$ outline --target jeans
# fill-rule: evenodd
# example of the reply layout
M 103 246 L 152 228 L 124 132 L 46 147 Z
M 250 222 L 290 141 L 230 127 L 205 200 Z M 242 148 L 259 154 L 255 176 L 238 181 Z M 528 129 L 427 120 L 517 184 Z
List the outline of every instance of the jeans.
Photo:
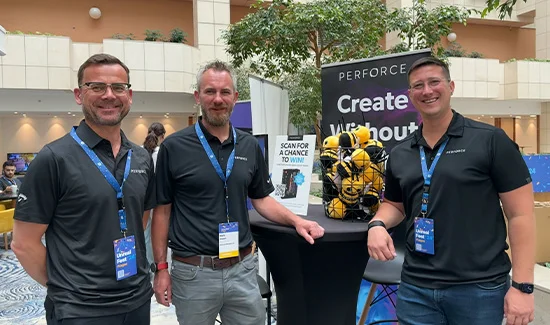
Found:
M 266 312 L 258 286 L 256 274 L 256 265 L 257 255 L 249 254 L 239 263 L 228 268 L 217 270 L 207 267 L 200 267 L 173 260 L 171 269 L 172 287 L 172 302 L 175 307 L 178 321 L 180 325 L 213 325 L 219 312 L 223 325 L 264 325 L 266 321 Z
M 472 284 L 456 285 L 441 289 L 435 289 L 421 288 L 408 283 L 402 282 L 398 290 L 396 312 L 400 325 L 431 325 L 440 324 L 459 325 L 463 324 L 472 325 L 501 325 L 503 321 L 504 309 L 504 298 L 510 286 L 510 280 L 502 282 L 488 282 Z

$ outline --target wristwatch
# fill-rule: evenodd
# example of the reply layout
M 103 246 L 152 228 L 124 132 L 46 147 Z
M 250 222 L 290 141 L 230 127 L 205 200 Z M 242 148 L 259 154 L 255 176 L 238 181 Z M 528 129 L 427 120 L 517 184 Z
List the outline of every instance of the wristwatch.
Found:
M 386 226 L 384 222 L 380 220 L 373 220 L 375 221 L 371 221 L 368 225 L 367 229 L 367 233 L 371 228 L 379 226 L 384 227 L 382 228 L 386 229 Z
M 168 269 L 168 263 L 166 262 L 162 262 L 164 263 L 151 263 L 150 268 L 151 272 L 154 273 L 158 272 L 159 271 L 164 269 Z
M 531 283 L 518 283 L 512 280 L 512 287 L 513 287 L 524 293 L 528 294 L 532 294 L 534 290 L 534 285 Z

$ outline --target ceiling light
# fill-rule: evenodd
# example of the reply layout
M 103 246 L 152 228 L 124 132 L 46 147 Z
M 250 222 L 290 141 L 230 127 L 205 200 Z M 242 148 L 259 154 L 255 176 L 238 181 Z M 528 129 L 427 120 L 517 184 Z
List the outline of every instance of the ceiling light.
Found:
M 535 118 L 537 116 L 535 115 L 530 115 L 531 118 Z
M 16 111 L 13 113 L 16 115 L 19 113 Z
M 26 113 L 23 113 L 22 116 L 25 117 L 27 116 Z

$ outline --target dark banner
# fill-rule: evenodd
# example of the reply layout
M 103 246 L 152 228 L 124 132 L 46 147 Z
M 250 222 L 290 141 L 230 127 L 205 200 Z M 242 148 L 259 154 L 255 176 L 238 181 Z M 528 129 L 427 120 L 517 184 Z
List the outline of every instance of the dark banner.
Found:
M 407 73 L 412 63 L 420 58 L 431 55 L 429 50 L 422 50 L 372 58 L 363 60 L 325 65 L 321 69 L 322 83 L 322 119 L 321 128 L 324 137 L 353 129 L 358 125 L 364 125 L 371 129 L 371 138 L 381 141 L 385 145 L 388 153 L 397 142 L 402 140 L 417 129 L 420 122 L 420 116 L 410 101 L 408 95 L 408 86 Z

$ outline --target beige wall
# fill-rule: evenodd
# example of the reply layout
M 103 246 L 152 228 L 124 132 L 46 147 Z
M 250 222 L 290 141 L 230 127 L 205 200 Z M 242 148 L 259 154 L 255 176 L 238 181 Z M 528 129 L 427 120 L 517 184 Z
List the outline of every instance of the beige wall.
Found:
M 515 141 L 525 154 L 533 153 L 537 153 L 537 125 L 536 118 L 523 118 L 519 119 L 515 119 Z
M 60 115 L 58 118 L 50 117 L 40 117 L 28 118 L 5 116 L 0 116 L 0 161 L 5 161 L 7 152 L 38 152 L 46 144 L 61 137 L 70 131 L 70 128 L 74 125 L 78 125 L 82 117 L 77 115 L 76 117 Z M 145 117 L 141 118 L 135 116 L 127 116 L 123 122 L 122 127 L 129 140 L 141 145 L 147 134 L 147 130 L 149 125 L 154 122 L 161 122 L 165 127 L 168 135 L 187 126 L 188 122 L 188 117 L 171 117 L 168 119 L 161 117 L 156 118 L 152 117 Z
M 500 126 L 508 136 L 510 139 L 515 140 L 515 134 L 514 136 L 515 130 L 514 132 L 515 126 L 514 119 L 512 118 L 501 118 L 500 121 Z
M 239 21 L 245 16 L 249 13 L 254 12 L 251 8 L 242 6 L 236 6 L 232 5 L 231 7 L 230 5 L 230 23 L 233 24 Z
M 50 33 L 57 35 L 68 36 L 75 42 L 88 42 L 101 43 L 104 38 L 109 38 L 116 33 L 128 34 L 133 33 L 137 39 L 144 39 L 146 29 L 158 29 L 166 36 L 171 29 L 178 27 L 187 32 L 188 45 L 194 45 L 193 14 L 193 2 L 178 0 L 155 0 L 154 2 L 146 0 L 104 0 L 84 1 L 62 0 L 49 1 L 37 0 L 0 0 L 0 20 L 4 28 L 9 31 L 14 31 Z M 93 20 L 87 13 L 92 6 L 98 7 L 102 13 L 101 19 Z
M 510 138 L 519 146 L 523 153 L 530 154 L 538 153 L 537 148 L 537 121 L 536 117 L 531 117 L 523 116 L 522 118 L 504 117 L 500 118 L 501 127 Z M 486 123 L 495 126 L 495 119 L 488 117 L 479 117 L 467 116 L 480 122 Z
M 468 53 L 475 51 L 482 53 L 485 58 L 499 59 L 501 61 L 506 61 L 513 58 L 517 59 L 532 58 L 536 57 L 535 37 L 536 33 L 535 29 L 500 26 L 493 26 L 474 24 L 471 23 L 466 26 L 459 24 L 454 24 L 452 28 L 457 35 L 457 41 Z M 442 42 L 446 48 L 449 43 L 445 38 Z
M 1 5 L 0 14 L 0 20 L 4 28 L 9 31 L 38 32 L 70 37 L 73 42 L 84 42 L 101 43 L 103 39 L 108 38 L 117 33 L 124 34 L 133 33 L 138 40 L 144 39 L 146 29 L 154 30 L 158 28 L 166 37 L 172 29 L 178 27 L 187 32 L 188 45 L 195 45 L 193 17 L 193 1 L 175 0 L 157 0 L 153 2 L 146 0 L 104 0 L 84 1 L 62 0 L 51 1 L 35 0 L 0 0 Z M 252 10 L 248 7 L 242 6 L 230 6 L 231 23 L 238 21 Z M 102 13 L 102 18 L 95 20 L 89 17 L 88 11 L 93 6 L 98 7 Z

